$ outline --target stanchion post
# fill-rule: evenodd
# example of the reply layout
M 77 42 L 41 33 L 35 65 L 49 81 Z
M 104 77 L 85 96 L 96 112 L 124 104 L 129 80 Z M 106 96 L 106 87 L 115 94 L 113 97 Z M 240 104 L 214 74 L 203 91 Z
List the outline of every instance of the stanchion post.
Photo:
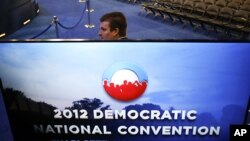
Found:
M 86 12 L 94 12 L 94 10 L 95 9 L 91 8 L 90 4 L 90 0 L 86 0 L 87 7 Z
M 85 25 L 86 28 L 93 28 L 96 26 L 93 24 L 91 24 L 90 17 L 90 13 L 94 11 L 94 9 L 91 9 L 90 6 L 90 0 L 86 0 L 86 11 L 88 15 L 88 23 L 86 24 Z
M 55 17 L 54 15 L 53 20 L 54 24 L 55 23 L 56 37 L 59 38 L 58 24 L 59 20 L 56 15 Z

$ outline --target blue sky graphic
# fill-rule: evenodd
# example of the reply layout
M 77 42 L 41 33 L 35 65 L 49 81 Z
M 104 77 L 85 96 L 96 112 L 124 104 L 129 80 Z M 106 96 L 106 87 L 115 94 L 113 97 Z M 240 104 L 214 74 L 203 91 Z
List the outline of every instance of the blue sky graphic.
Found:
M 72 105 L 72 102 L 84 98 L 99 98 L 106 104 L 110 104 L 112 109 L 121 109 L 128 105 L 135 104 L 150 103 L 157 104 L 166 109 L 172 107 L 185 110 L 194 109 L 200 112 L 209 112 L 219 118 L 223 107 L 230 104 L 235 104 L 245 107 L 250 93 L 250 50 L 249 43 L 203 43 L 181 42 L 177 43 L 173 42 L 128 42 L 124 43 L 114 42 L 44 42 L 22 43 L 18 43 L 0 43 L 0 76 L 3 81 L 4 87 L 11 87 L 24 92 L 26 96 L 36 101 L 43 101 L 60 108 Z M 143 96 L 138 99 L 131 102 L 122 102 L 114 100 L 106 94 L 102 86 L 102 76 L 105 70 L 113 64 L 121 61 L 131 62 L 142 68 L 148 74 L 148 86 Z

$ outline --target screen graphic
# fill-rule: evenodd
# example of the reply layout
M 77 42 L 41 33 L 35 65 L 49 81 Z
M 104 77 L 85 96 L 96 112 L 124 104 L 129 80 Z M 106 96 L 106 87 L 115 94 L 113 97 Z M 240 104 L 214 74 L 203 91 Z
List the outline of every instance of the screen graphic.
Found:
M 15 141 L 58 141 L 109 140 L 151 140 L 186 141 L 230 141 L 230 125 L 244 125 L 248 121 L 247 114 L 250 91 L 250 52 L 249 43 L 227 43 L 207 42 L 201 43 L 181 42 L 81 42 L 8 42 L 0 44 L 0 67 L 1 91 L 13 135 Z
M 141 96 L 144 92 L 147 86 L 147 76 L 143 70 L 137 66 L 133 64 L 129 63 L 117 63 L 112 66 L 106 70 L 104 74 L 102 79 L 103 81 L 103 86 L 105 90 L 109 95 L 115 99 L 123 101 L 130 101 L 135 99 Z

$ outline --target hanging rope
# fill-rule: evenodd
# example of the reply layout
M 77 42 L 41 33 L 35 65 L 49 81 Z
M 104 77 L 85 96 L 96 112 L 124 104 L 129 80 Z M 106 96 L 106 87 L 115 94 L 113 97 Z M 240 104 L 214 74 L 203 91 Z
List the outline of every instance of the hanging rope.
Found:
M 78 22 L 73 26 L 69 27 L 62 24 L 58 21 L 58 25 L 62 27 L 63 28 L 68 29 L 72 29 L 79 25 L 79 24 L 82 20 L 84 16 L 84 12 L 85 14 L 84 10 L 85 12 L 87 5 L 86 7 L 86 3 L 82 14 Z
M 51 22 L 51 23 L 47 28 L 37 35 L 31 38 L 32 39 L 34 39 L 40 36 L 46 32 L 51 28 L 54 23 L 54 21 Z
M 31 38 L 32 39 L 34 39 L 40 36 L 46 32 L 51 28 L 53 24 L 55 24 L 56 36 L 58 38 L 59 38 L 59 34 L 58 25 L 63 28 L 68 29 L 72 29 L 76 27 L 82 20 L 84 16 L 84 13 L 87 7 L 87 4 L 85 4 L 85 6 L 83 10 L 83 13 L 82 13 L 80 18 L 77 23 L 73 26 L 70 27 L 66 26 L 65 26 L 59 22 L 59 19 L 55 16 L 54 16 L 52 21 L 48 27 L 40 33 L 37 35 Z

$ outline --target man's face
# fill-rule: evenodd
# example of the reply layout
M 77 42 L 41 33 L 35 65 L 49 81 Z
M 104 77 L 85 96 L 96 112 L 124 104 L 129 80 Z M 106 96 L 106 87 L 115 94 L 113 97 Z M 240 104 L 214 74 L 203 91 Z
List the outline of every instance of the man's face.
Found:
M 105 40 L 114 40 L 118 38 L 119 37 L 118 34 L 117 29 L 112 31 L 110 29 L 109 23 L 108 21 L 104 21 L 100 23 L 100 29 L 98 35 L 99 33 L 100 39 Z

